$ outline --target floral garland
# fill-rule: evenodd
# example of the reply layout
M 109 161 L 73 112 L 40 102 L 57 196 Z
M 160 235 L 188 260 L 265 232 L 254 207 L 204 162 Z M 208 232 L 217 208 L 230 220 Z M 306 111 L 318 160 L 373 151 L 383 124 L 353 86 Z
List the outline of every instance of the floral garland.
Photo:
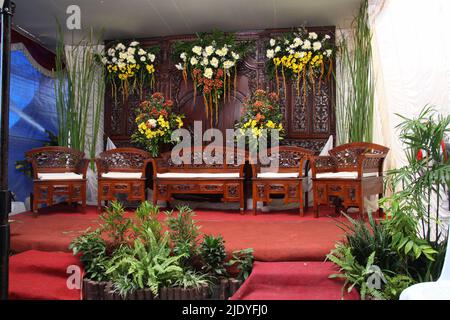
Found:
M 137 110 L 137 117 L 134 119 L 137 126 L 137 130 L 131 137 L 132 141 L 139 146 L 147 150 L 155 157 L 159 155 L 159 149 L 162 143 L 174 143 L 171 139 L 171 135 L 173 131 L 182 127 L 184 115 L 178 115 L 172 111 L 173 101 L 165 98 L 161 93 L 156 92 L 147 100 L 142 102 Z
M 248 43 L 244 43 L 236 44 L 234 34 L 225 35 L 222 31 L 215 31 L 211 34 L 199 33 L 196 40 L 188 42 L 179 42 L 174 45 L 174 60 L 180 61 L 175 67 L 182 72 L 186 84 L 189 75 L 194 84 L 194 104 L 198 89 L 202 92 L 205 109 L 206 117 L 211 119 L 211 123 L 214 117 L 213 112 L 213 105 L 215 108 L 215 113 L 216 123 L 218 120 L 218 111 L 220 99 L 222 98 L 230 100 L 231 94 L 231 86 L 236 92 L 237 70 L 237 65 L 238 61 L 242 60 L 245 54 L 248 50 Z
M 107 70 L 107 76 L 111 83 L 113 98 L 117 96 L 118 86 L 122 93 L 124 100 L 127 100 L 129 94 L 138 91 L 142 100 L 144 86 L 148 85 L 153 88 L 155 81 L 155 65 L 156 55 L 159 49 L 156 47 L 144 49 L 138 41 L 133 41 L 127 46 L 120 42 L 110 47 L 103 55 L 101 59 Z
M 299 28 L 297 31 L 288 33 L 278 38 L 273 38 L 269 40 L 266 48 L 267 66 L 269 74 L 273 74 L 276 80 L 277 90 L 279 94 L 279 73 L 281 72 L 284 88 L 286 88 L 286 78 L 292 79 L 296 82 L 298 95 L 300 95 L 300 82 L 303 82 L 303 91 L 304 97 L 306 100 L 306 82 L 308 78 L 314 87 L 315 77 L 319 76 L 319 91 L 322 79 L 327 69 L 327 77 L 331 75 L 333 63 L 332 62 L 332 57 L 334 53 L 334 48 L 330 42 L 331 36 L 326 33 L 322 38 L 316 32 L 308 32 L 303 28 Z M 284 91 L 286 98 L 286 89 Z
M 280 139 L 284 132 L 284 129 L 282 123 L 282 113 L 280 107 L 278 94 L 274 92 L 269 93 L 261 89 L 257 89 L 251 96 L 245 99 L 244 104 L 243 114 L 239 123 L 236 124 L 236 128 L 241 136 L 245 136 L 248 130 L 250 130 L 251 134 L 254 138 L 260 138 L 265 130 L 278 130 Z

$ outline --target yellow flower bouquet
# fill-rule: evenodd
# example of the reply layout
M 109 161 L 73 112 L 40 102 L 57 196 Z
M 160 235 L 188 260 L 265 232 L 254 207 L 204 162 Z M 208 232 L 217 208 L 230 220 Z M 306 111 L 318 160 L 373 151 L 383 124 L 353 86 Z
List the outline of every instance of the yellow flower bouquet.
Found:
M 270 133 L 271 130 L 277 130 L 279 135 L 279 140 L 284 133 L 284 130 L 282 122 L 283 118 L 279 103 L 279 98 L 277 93 L 273 92 L 268 93 L 265 90 L 257 89 L 251 96 L 245 99 L 244 104 L 243 114 L 239 123 L 236 124 L 236 128 L 241 137 L 248 136 L 257 139 L 267 137 Z
M 314 86 L 317 77 L 318 79 L 319 87 L 324 75 L 331 76 L 333 63 L 332 58 L 335 52 L 333 44 L 331 42 L 331 36 L 327 34 L 320 35 L 315 32 L 308 32 L 300 27 L 297 31 L 285 34 L 281 37 L 269 39 L 266 49 L 267 62 L 266 66 L 269 75 L 273 75 L 276 81 L 277 91 L 279 94 L 280 80 L 280 74 L 282 79 L 284 88 L 286 88 L 286 79 L 290 79 L 296 82 L 298 96 L 300 93 L 300 84 L 302 83 L 304 97 L 306 98 L 306 93 L 307 79 Z
M 156 92 L 147 100 L 142 102 L 137 110 L 137 115 L 135 122 L 137 126 L 137 130 L 131 137 L 133 142 L 140 147 L 145 149 L 155 157 L 159 155 L 160 147 L 162 143 L 175 143 L 170 139 L 173 131 L 182 127 L 184 115 L 179 115 L 173 112 L 173 101 L 165 98 L 161 93 Z

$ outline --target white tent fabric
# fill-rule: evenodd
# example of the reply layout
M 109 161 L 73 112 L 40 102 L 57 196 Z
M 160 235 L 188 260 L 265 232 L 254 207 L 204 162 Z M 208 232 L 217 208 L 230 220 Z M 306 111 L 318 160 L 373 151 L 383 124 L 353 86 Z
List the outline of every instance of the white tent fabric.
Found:
M 418 115 L 421 109 L 427 104 L 435 106 L 436 110 L 443 114 L 450 114 L 450 38 L 446 35 L 450 29 L 450 0 L 387 0 L 383 1 L 370 0 L 369 12 L 373 33 L 373 62 L 376 83 L 374 129 L 374 142 L 391 147 L 386 165 L 388 169 L 402 166 L 406 164 L 406 159 L 402 145 L 398 137 L 398 131 L 394 128 L 399 124 L 400 120 L 396 113 L 410 117 Z M 447 201 L 443 201 L 441 208 L 441 219 L 447 222 L 450 215 Z M 446 195 L 442 193 L 445 200 Z

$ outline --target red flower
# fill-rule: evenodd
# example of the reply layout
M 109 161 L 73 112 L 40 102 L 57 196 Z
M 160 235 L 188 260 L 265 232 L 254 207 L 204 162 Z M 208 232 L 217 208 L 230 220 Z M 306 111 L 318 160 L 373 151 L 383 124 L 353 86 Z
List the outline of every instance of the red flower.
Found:
M 270 92 L 272 93 L 269 93 L 269 98 L 275 101 L 278 101 L 279 99 L 278 94 L 274 92 Z
M 162 110 L 161 110 L 160 114 L 164 116 L 162 117 L 167 117 L 168 116 L 168 112 L 164 109 Z
M 219 79 L 216 79 L 214 85 L 216 89 L 218 89 L 222 87 L 223 85 L 223 81 Z
M 154 99 L 161 100 L 164 98 L 162 94 L 163 93 L 158 92 L 154 92 L 152 96 Z
M 169 99 L 170 100 L 166 100 L 163 105 L 164 107 L 171 108 L 173 105 L 173 101 Z
M 217 68 L 216 77 L 217 78 L 222 78 L 224 73 L 223 72 L 223 71 L 220 67 L 218 70 Z
M 258 100 L 259 101 L 257 101 L 252 105 L 256 108 L 260 108 L 264 106 L 264 103 L 263 102 Z
M 154 107 L 153 107 L 150 113 L 152 116 L 157 116 L 159 114 L 158 110 Z

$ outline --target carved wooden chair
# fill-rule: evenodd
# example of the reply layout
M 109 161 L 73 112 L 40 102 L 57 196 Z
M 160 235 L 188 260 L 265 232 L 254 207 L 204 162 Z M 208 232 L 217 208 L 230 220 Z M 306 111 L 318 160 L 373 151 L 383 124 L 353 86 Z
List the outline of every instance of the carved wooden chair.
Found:
M 318 217 L 320 205 L 334 203 L 337 209 L 343 206 L 346 210 L 350 207 L 358 207 L 361 215 L 364 215 L 364 197 L 372 195 L 378 195 L 382 198 L 383 190 L 383 164 L 389 150 L 389 148 L 376 144 L 370 143 L 359 142 L 341 145 L 329 151 L 329 156 L 323 156 L 313 157 L 311 163 L 313 186 L 315 216 Z M 381 208 L 378 213 L 382 215 Z
M 98 177 L 98 209 L 101 209 L 102 201 L 109 201 L 116 200 L 119 194 L 126 195 L 128 201 L 146 201 L 146 196 L 145 192 L 146 172 L 147 165 L 151 160 L 151 156 L 148 152 L 134 148 L 116 148 L 102 153 L 95 159 Z
M 272 169 L 269 163 L 263 164 L 259 161 L 252 165 L 253 176 L 252 181 L 253 203 L 253 214 L 257 214 L 257 201 L 269 203 L 272 201 L 271 195 L 279 194 L 284 195 L 283 199 L 284 203 L 299 203 L 299 212 L 302 217 L 304 213 L 304 207 L 307 206 L 307 199 L 308 195 L 306 193 L 306 202 L 303 196 L 304 190 L 307 190 L 305 183 L 307 184 L 307 175 L 306 164 L 310 156 L 314 155 L 313 151 L 307 150 L 299 147 L 289 146 L 282 146 L 268 150 L 268 158 L 273 159 L 278 158 L 278 166 Z
M 246 152 L 235 149 L 224 152 L 225 150 L 214 152 L 210 159 L 203 153 L 203 147 L 197 147 L 192 149 L 188 157 L 191 163 L 183 163 L 179 164 L 174 162 L 171 156 L 171 152 L 163 153 L 161 157 L 153 160 L 154 187 L 153 188 L 153 203 L 156 204 L 158 200 L 169 201 L 173 200 L 173 195 L 178 194 L 219 194 L 223 195 L 222 202 L 239 202 L 241 214 L 243 214 L 245 208 L 244 189 L 244 163 L 240 163 L 237 159 L 245 161 L 248 158 Z M 227 163 L 227 155 L 233 154 L 234 156 L 232 163 Z
M 30 150 L 26 154 L 26 159 L 31 163 L 33 172 L 33 200 L 32 209 L 34 214 L 36 215 L 40 204 L 46 204 L 48 207 L 54 204 L 56 196 L 66 196 L 68 204 L 81 202 L 84 211 L 86 204 L 86 171 L 90 160 L 84 158 L 84 153 L 70 148 L 52 146 L 54 147 L 43 147 Z

